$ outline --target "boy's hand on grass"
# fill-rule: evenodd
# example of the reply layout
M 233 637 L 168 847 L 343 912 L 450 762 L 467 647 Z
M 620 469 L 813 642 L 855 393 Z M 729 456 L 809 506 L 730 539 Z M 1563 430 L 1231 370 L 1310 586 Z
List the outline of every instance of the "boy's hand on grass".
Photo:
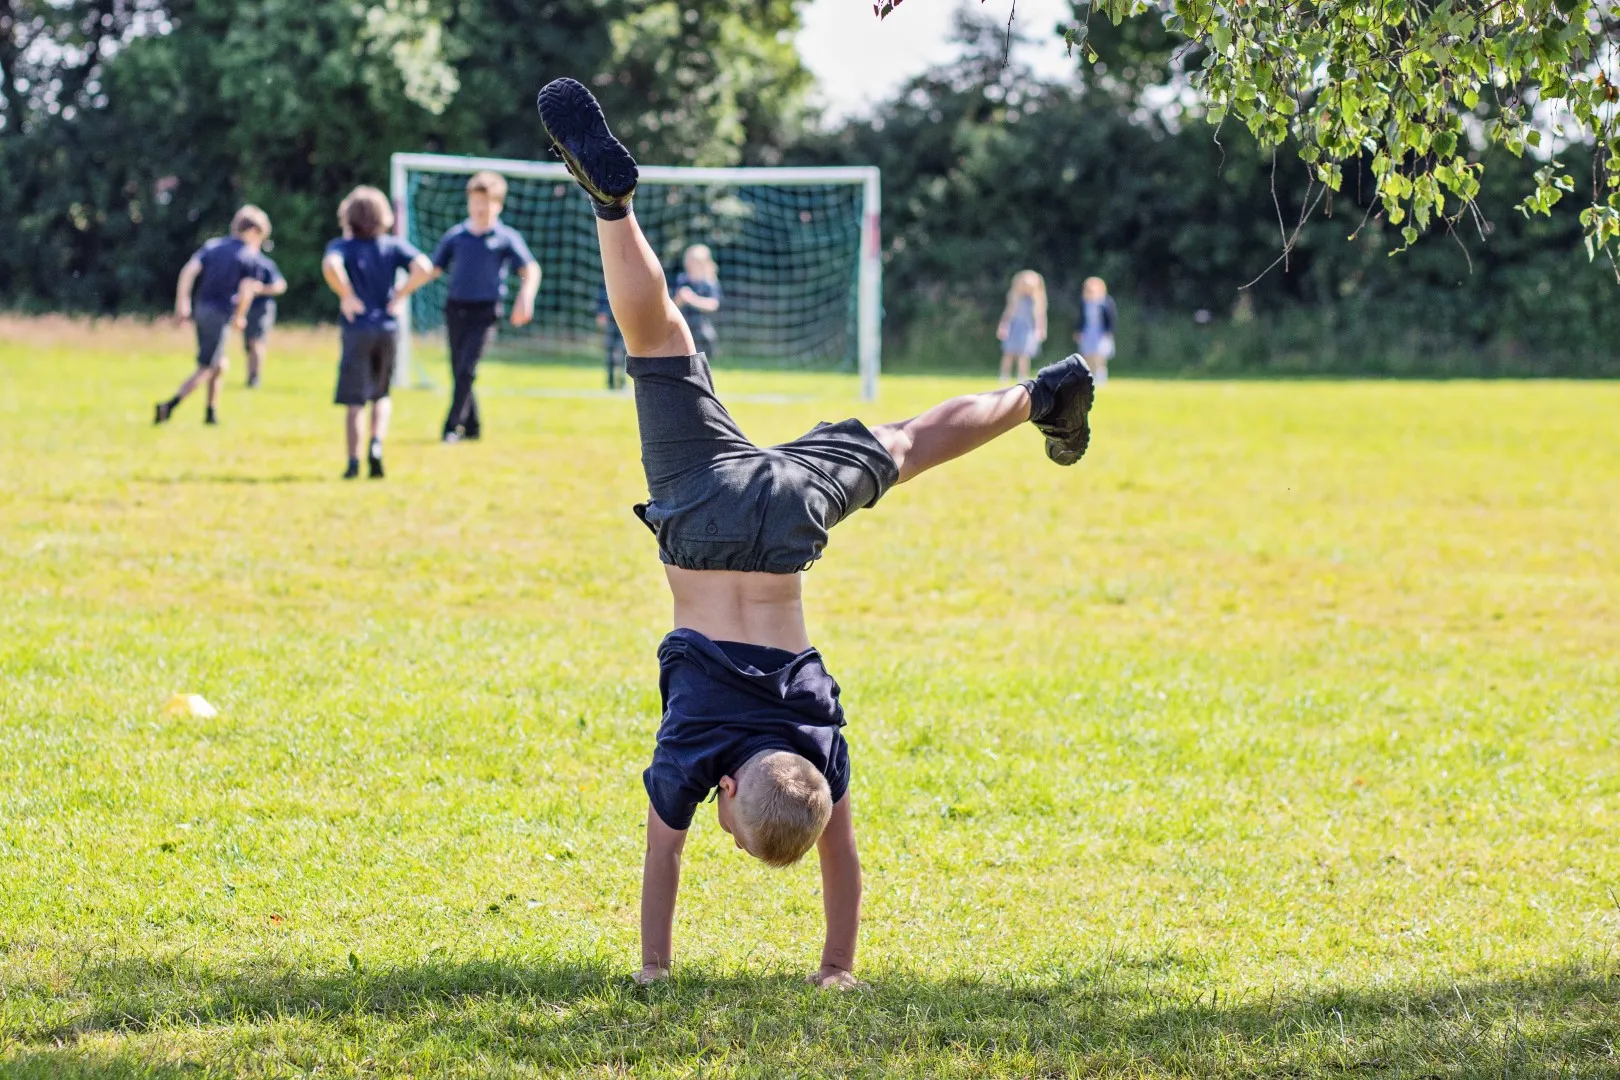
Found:
M 870 990 L 868 984 L 858 980 L 849 970 L 825 965 L 807 979 L 810 984 L 819 988 L 843 992 Z
M 670 977 L 670 971 L 668 967 L 652 964 L 647 964 L 638 972 L 631 977 L 639 986 L 648 986 L 654 983 L 666 980 Z

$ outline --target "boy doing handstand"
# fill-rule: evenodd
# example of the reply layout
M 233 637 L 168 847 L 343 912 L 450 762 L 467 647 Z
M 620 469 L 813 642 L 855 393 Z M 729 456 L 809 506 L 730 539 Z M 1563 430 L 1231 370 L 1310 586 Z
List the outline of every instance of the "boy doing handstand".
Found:
M 612 136 L 592 95 L 579 83 L 562 78 L 547 85 L 538 97 L 542 124 L 572 173 L 591 196 L 611 308 L 626 341 L 650 500 L 635 511 L 655 534 L 674 601 L 674 628 L 658 648 L 663 716 L 644 783 L 650 799 L 641 907 L 643 983 L 668 977 L 682 848 L 697 805 L 715 789 L 719 824 L 741 849 L 774 866 L 788 866 L 816 845 L 821 867 L 826 936 L 816 983 L 829 987 L 851 987 L 859 919 L 861 877 L 848 790 L 849 766 L 838 687 L 807 637 L 799 574 L 820 556 L 832 526 L 900 484 L 1031 420 L 1044 435 L 1050 459 L 1072 465 L 1087 449 L 1092 383 L 1082 360 L 1075 355 L 1017 386 L 949 400 L 910 420 L 868 428 L 857 419 L 821 425 L 792 442 L 761 449 L 746 438 L 715 395 L 706 360 L 667 290 L 662 269 L 630 209 L 638 171 L 628 151 Z

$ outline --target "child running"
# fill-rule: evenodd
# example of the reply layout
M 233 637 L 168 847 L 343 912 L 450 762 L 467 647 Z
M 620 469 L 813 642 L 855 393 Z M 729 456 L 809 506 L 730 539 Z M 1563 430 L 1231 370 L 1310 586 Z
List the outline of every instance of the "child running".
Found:
M 224 347 L 227 327 L 245 328 L 247 308 L 263 288 L 263 279 L 280 280 L 280 275 L 259 251 L 271 228 L 268 216 L 257 206 L 245 205 L 233 216 L 230 236 L 210 239 L 185 263 L 176 285 L 175 318 L 194 322 L 197 342 L 196 371 L 183 382 L 173 397 L 155 405 L 154 424 L 166 423 L 182 400 L 206 381 L 207 385 L 205 424 L 217 424 L 217 412 L 227 360 Z
M 397 350 L 397 305 L 433 276 L 433 263 L 405 240 L 387 234 L 395 221 L 389 199 L 375 187 L 359 186 L 343 200 L 337 213 L 343 236 L 328 243 L 322 263 L 323 278 L 341 302 L 341 348 L 335 403 L 346 407 L 345 430 L 348 459 L 344 480 L 359 477 L 360 414 L 370 407 L 370 440 L 368 450 L 368 477 L 384 479 L 383 446 L 391 413 L 390 389 Z M 408 282 L 395 288 L 397 270 L 410 269 Z
M 273 260 L 261 250 L 259 273 L 255 276 L 260 286 L 245 315 L 245 324 L 242 329 L 244 351 L 247 361 L 246 388 L 256 389 L 260 384 L 269 332 L 274 324 L 277 310 L 275 299 L 286 291 L 287 283 Z
M 481 438 L 481 418 L 473 388 L 479 361 L 500 316 L 500 305 L 506 294 L 506 274 L 509 267 L 516 266 L 522 281 L 510 320 L 519 328 L 532 320 L 536 295 L 541 282 L 541 270 L 521 235 L 499 220 L 508 191 L 506 179 L 493 171 L 475 172 L 466 184 L 467 219 L 446 232 L 432 253 L 433 278 L 448 270 L 450 279 L 444 313 L 449 345 L 453 385 L 452 400 L 441 432 L 444 443 Z
M 650 800 L 641 902 L 642 984 L 668 977 L 673 956 L 673 924 L 683 845 L 699 802 L 716 790 L 718 823 L 741 849 L 772 866 L 786 866 L 818 847 L 827 932 L 815 983 L 828 988 L 852 988 L 862 884 L 848 789 L 850 768 L 838 687 L 807 636 L 799 574 L 821 556 L 830 528 L 860 508 L 873 506 L 889 489 L 1031 420 L 1046 437 L 1047 457 L 1066 466 L 1079 460 L 1089 443 L 1090 375 L 1078 355 L 1046 368 L 1028 383 L 945 402 L 910 420 L 868 428 L 857 419 L 821 425 L 792 442 L 761 449 L 745 437 L 714 393 L 708 364 L 666 286 L 664 273 L 630 206 L 639 173 L 631 155 L 611 134 L 596 101 L 581 83 L 562 78 L 547 85 L 538 96 L 542 123 L 571 172 L 592 199 L 610 303 L 628 350 L 649 499 L 634 510 L 655 534 L 674 602 L 674 627 L 658 648 L 663 715 L 651 764 L 642 777 Z
M 1006 299 L 1004 310 L 998 325 L 997 336 L 1002 344 L 1000 379 L 1003 383 L 1010 381 L 1015 362 L 1018 380 L 1028 379 L 1031 359 L 1038 352 L 1047 335 L 1047 299 L 1044 279 L 1034 270 L 1023 270 L 1014 275 Z

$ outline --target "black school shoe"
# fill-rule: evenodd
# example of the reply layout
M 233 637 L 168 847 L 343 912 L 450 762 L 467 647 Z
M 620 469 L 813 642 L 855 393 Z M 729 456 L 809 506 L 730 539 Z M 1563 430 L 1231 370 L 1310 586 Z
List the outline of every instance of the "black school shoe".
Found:
M 561 78 L 548 83 L 539 93 L 537 104 L 543 126 L 570 172 L 592 198 L 596 215 L 604 220 L 617 220 L 627 215 L 638 177 L 637 165 L 629 151 L 613 136 L 597 101 L 586 87 L 573 79 Z
M 169 402 L 160 402 L 155 405 L 154 425 L 160 425 L 168 421 L 172 414 L 174 406 Z
M 350 480 L 358 478 L 360 474 L 360 468 L 358 459 L 350 459 L 342 478 L 345 480 Z
M 373 479 L 381 479 L 385 477 L 383 461 L 380 445 L 374 442 L 368 452 L 368 478 Z
M 1043 368 L 1026 385 L 1031 401 L 1031 422 L 1045 437 L 1046 455 L 1056 464 L 1066 466 L 1074 465 L 1086 452 L 1089 442 L 1089 414 L 1094 398 L 1094 384 L 1092 375 L 1079 354 L 1072 354 L 1063 361 Z

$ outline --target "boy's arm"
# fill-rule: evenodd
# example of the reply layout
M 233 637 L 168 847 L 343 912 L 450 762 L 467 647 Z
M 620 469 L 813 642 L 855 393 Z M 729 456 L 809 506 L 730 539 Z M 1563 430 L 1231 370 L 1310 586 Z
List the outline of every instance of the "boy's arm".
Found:
M 635 980 L 644 985 L 667 977 L 672 956 L 673 923 L 679 882 L 681 856 L 687 832 L 667 826 L 650 805 L 647 823 L 647 839 L 641 900 L 642 968 Z
M 267 290 L 267 286 L 256 279 L 246 278 L 239 282 L 238 293 L 232 320 L 232 326 L 239 330 L 246 328 L 246 314 L 257 297 Z
M 404 299 L 420 288 L 437 278 L 441 272 L 426 255 L 418 254 L 409 263 L 409 274 L 405 283 L 397 288 L 393 295 L 393 301 L 397 302 Z
M 535 300 L 541 281 L 541 270 L 538 262 L 530 262 L 523 265 L 520 271 L 521 285 L 518 297 L 515 303 L 511 319 L 514 326 L 523 326 L 532 320 Z
M 322 263 L 323 278 L 340 300 L 340 311 L 345 319 L 352 319 L 365 313 L 365 305 L 355 294 L 345 268 L 342 255 L 337 252 L 331 252 L 324 257 Z
M 682 286 L 677 292 L 676 302 L 704 313 L 715 313 L 722 305 L 718 298 L 701 296 L 686 286 Z
M 824 909 L 827 927 L 820 968 L 811 981 L 825 988 L 848 989 L 860 986 L 852 974 L 859 928 L 862 879 L 849 799 L 847 793 L 833 808 L 831 817 L 817 844 L 822 880 Z
M 196 279 L 202 269 L 202 263 L 194 257 L 186 263 L 178 277 L 175 304 L 175 316 L 182 321 L 191 318 L 192 305 L 191 299 Z

